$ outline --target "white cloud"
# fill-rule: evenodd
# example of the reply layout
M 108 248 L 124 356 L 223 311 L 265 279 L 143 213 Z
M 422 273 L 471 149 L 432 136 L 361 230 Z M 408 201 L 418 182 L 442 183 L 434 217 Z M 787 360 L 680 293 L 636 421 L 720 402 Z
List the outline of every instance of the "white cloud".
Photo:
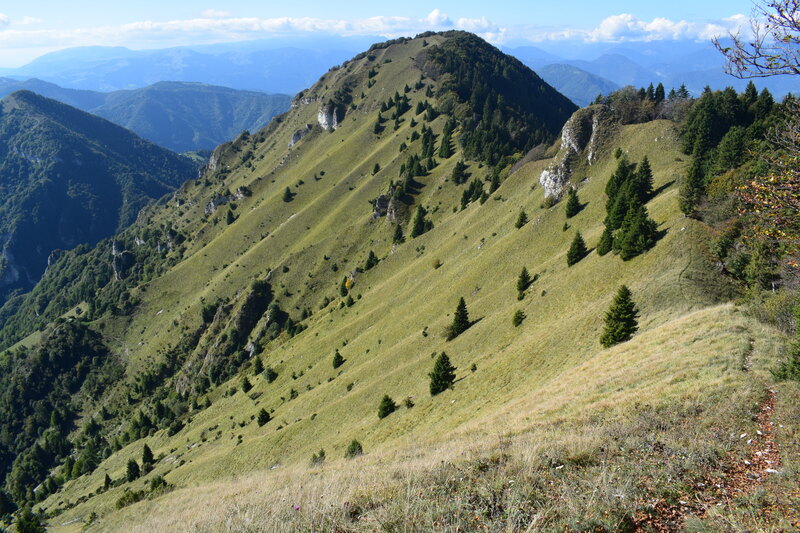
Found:
M 436 8 L 428 14 L 428 16 L 423 20 L 432 26 L 443 27 L 450 27 L 454 24 L 452 22 L 446 14 L 442 13 L 440 9 Z
M 21 20 L 17 21 L 17 24 L 22 25 L 30 25 L 40 23 L 44 22 L 43 21 L 42 19 L 35 17 L 28 16 L 24 16 Z
M 9 25 L 10 21 L 10 17 L 2 13 L 0 13 L 0 30 L 4 27 Z
M 207 9 L 201 12 L 201 16 L 205 18 L 223 18 L 230 17 L 231 15 L 230 11 L 211 9 Z
M 624 13 L 607 17 L 596 28 L 585 33 L 582 38 L 587 41 L 615 42 L 630 41 L 674 40 L 685 39 L 707 40 L 740 29 L 747 24 L 748 18 L 743 15 L 735 15 L 715 22 L 691 22 L 683 20 L 675 21 L 661 17 L 657 17 L 650 21 L 640 19 L 631 14 Z

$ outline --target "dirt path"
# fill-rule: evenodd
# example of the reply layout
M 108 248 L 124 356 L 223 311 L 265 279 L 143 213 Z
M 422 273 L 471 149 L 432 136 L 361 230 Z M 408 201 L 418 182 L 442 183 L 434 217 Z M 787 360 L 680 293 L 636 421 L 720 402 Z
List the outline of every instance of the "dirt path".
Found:
M 731 451 L 724 461 L 722 471 L 697 485 L 697 491 L 692 498 L 687 497 L 674 504 L 663 501 L 654 504 L 650 513 L 638 515 L 634 520 L 637 530 L 668 532 L 681 531 L 687 517 L 704 517 L 709 509 L 715 506 L 734 507 L 733 499 L 753 492 L 770 476 L 779 475 L 781 468 L 781 457 L 779 448 L 775 440 L 772 418 L 775 409 L 777 392 L 769 389 L 766 399 L 762 402 L 757 416 L 758 428 L 755 434 L 741 434 L 740 439 L 746 439 L 748 454 L 744 460 L 736 451 Z M 763 510 L 767 514 L 774 513 L 777 509 L 771 506 Z

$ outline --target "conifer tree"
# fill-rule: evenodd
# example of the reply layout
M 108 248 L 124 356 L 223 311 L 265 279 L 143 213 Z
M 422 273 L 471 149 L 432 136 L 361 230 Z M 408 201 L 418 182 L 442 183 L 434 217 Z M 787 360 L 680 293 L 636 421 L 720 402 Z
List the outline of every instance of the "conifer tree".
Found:
M 246 376 L 243 376 L 240 384 L 242 392 L 246 393 L 250 390 L 252 389 L 252 385 Z
M 376 162 L 373 168 L 372 173 L 374 175 L 378 173 L 381 169 L 380 164 Z
M 230 207 L 227 211 L 226 216 L 226 224 L 230 225 L 231 224 L 235 221 L 235 217 Z
M 604 330 L 600 338 L 600 341 L 603 347 L 607 348 L 616 344 L 629 340 L 638 329 L 638 320 L 639 312 L 637 306 L 632 300 L 630 290 L 623 284 L 619 289 L 611 305 L 604 318 L 605 322 Z
M 693 215 L 702 198 L 704 191 L 704 180 L 702 166 L 698 158 L 695 158 L 692 163 L 681 185 L 679 192 L 679 205 L 682 212 L 687 216 Z
M 646 208 L 640 204 L 628 213 L 621 229 L 619 239 L 619 245 L 620 257 L 626 261 L 642 253 L 654 245 L 657 235 L 657 226 L 655 222 L 649 218 Z
M 263 408 L 261 408 L 257 416 L 257 423 L 259 427 L 263 426 L 271 420 L 271 417 L 269 413 Z
M 420 205 L 418 205 L 412 224 L 412 229 L 410 235 L 412 238 L 416 238 L 417 236 L 422 235 L 425 231 L 425 212 L 424 208 Z
M 153 464 L 154 458 L 153 454 L 151 450 L 146 443 L 143 448 L 142 459 L 142 466 L 146 469 Z
M 402 244 L 405 240 L 403 233 L 402 226 L 398 223 L 395 227 L 393 238 L 393 244 Z
M 569 188 L 567 192 L 568 196 L 565 209 L 566 214 L 566 218 L 570 218 L 574 216 L 579 213 L 581 209 L 581 205 L 578 196 L 577 192 L 574 188 Z
M 345 452 L 345 458 L 350 459 L 363 454 L 363 448 L 360 442 L 354 439 L 351 442 Z
M 532 284 L 532 280 L 525 266 L 523 268 L 518 278 L 516 287 L 518 291 L 518 300 L 522 300 L 524 297 L 524 291 Z
M 451 363 L 448 356 L 445 352 L 441 352 L 434 365 L 433 371 L 429 374 L 430 380 L 430 391 L 432 397 L 452 387 L 455 380 L 455 372 L 456 368 Z
M 126 469 L 126 478 L 128 482 L 132 482 L 138 478 L 140 474 L 139 464 L 133 459 L 129 459 Z
M 526 317 L 525 313 L 521 310 L 517 310 L 512 317 L 512 323 L 514 327 L 517 327 L 522 324 L 522 323 Z
M 521 210 L 515 223 L 515 229 L 519 229 L 525 225 L 528 221 L 528 217 L 525 211 Z
M 110 488 L 113 483 L 113 482 L 108 473 L 105 474 L 103 489 L 107 490 Z
M 645 155 L 633 176 L 633 192 L 643 204 L 653 195 L 653 181 L 652 170 L 647 156 Z
M 655 90 L 655 102 L 658 103 L 662 102 L 665 98 L 665 89 L 663 85 L 663 83 L 659 82 Z
M 464 161 L 458 161 L 455 166 L 453 170 L 451 178 L 455 184 L 461 184 L 466 183 L 467 177 L 466 169 L 468 168 Z
M 369 253 L 369 254 L 364 266 L 364 270 L 368 270 L 372 268 L 377 265 L 379 261 L 377 257 L 371 249 Z
M 284 202 L 288 202 L 292 201 L 293 197 L 293 195 L 289 187 L 286 187 L 283 194 L 282 199 Z
M 379 405 L 378 410 L 378 416 L 380 420 L 384 418 L 396 410 L 397 406 L 390 396 L 385 395 L 382 399 Z
M 344 364 L 345 360 L 338 350 L 339 349 L 336 349 L 333 357 L 332 364 L 333 368 L 335 369 L 339 367 L 343 364 Z
M 599 241 L 596 249 L 599 256 L 603 256 L 612 250 L 613 240 L 612 234 L 608 226 L 605 226 L 604 230 Z
M 451 340 L 458 336 L 469 328 L 471 324 L 470 324 L 468 312 L 464 298 L 460 298 L 460 299 L 455 312 L 453 322 L 449 327 L 447 333 L 447 340 Z
M 586 256 L 588 252 L 585 242 L 580 233 L 581 232 L 577 232 L 572 242 L 567 254 L 567 262 L 568 266 L 571 266 L 578 262 Z
M 253 373 L 256 377 L 264 372 L 264 367 L 260 357 L 256 356 L 254 359 L 253 366 Z

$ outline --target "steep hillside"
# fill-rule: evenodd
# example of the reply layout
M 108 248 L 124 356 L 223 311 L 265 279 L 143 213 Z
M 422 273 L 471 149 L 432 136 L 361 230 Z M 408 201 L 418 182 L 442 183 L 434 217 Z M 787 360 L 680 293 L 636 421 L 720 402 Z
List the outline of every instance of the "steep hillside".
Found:
M 540 67 L 537 71 L 546 81 L 574 102 L 580 106 L 586 106 L 595 100 L 598 95 L 606 95 L 618 89 L 618 85 L 608 79 L 592 74 L 574 66 L 556 63 Z
M 77 345 L 94 354 L 93 373 L 75 374 L 58 366 L 59 386 L 38 388 L 33 402 L 60 413 L 53 422 L 28 406 L 24 422 L 0 409 L 3 425 L 23 428 L 24 443 L 6 441 L 6 489 L 18 504 L 34 500 L 54 531 L 376 530 L 624 529 L 647 523 L 660 501 L 677 501 L 740 446 L 739 433 L 754 431 L 750 412 L 762 397 L 766 369 L 780 343 L 778 335 L 724 302 L 731 292 L 707 254 L 708 228 L 678 210 L 676 180 L 688 167 L 673 123 L 662 120 L 620 127 L 602 106 L 578 112 L 561 135 L 560 150 L 575 151 L 558 192 L 577 191 L 579 205 L 568 219 L 564 202 L 540 183 L 559 151 L 558 134 L 576 107 L 521 64 L 468 33 L 450 32 L 384 42 L 327 73 L 264 129 L 217 148 L 203 176 L 182 186 L 169 200 L 150 207 L 133 227 L 92 249 L 66 253 L 54 264 L 2 331 L 4 345 L 31 335 L 6 353 L 1 394 L 13 396 L 13 385 L 36 369 L 48 347 Z M 629 287 L 640 312 L 639 329 L 630 341 L 605 349 L 599 343 L 606 311 L 623 283 Z M 614 234 L 614 251 L 598 254 L 610 197 L 627 196 L 630 215 Z M 429 375 L 444 351 L 456 369 L 452 388 L 432 396 Z M 638 219 L 652 230 L 636 253 L 628 256 L 628 235 Z M 652 188 L 640 194 L 622 175 L 644 176 L 648 156 Z M 579 231 L 589 248 L 576 259 L 568 252 Z M 454 315 L 462 297 L 470 315 L 454 330 Z M 34 313 L 36 301 L 53 302 L 57 292 L 62 299 Z M 531 274 L 528 283 L 519 284 L 523 267 Z
M 64 88 L 54 84 L 35 79 L 21 81 L 0 77 L 0 98 L 18 90 L 28 90 L 94 114 L 133 131 L 138 135 L 159 145 L 178 152 L 206 149 L 210 150 L 223 143 L 231 140 L 244 130 L 254 131 L 266 125 L 272 117 L 288 110 L 291 97 L 287 95 L 238 90 L 199 83 L 179 82 L 161 82 L 139 89 L 114 91 L 109 93 Z
M 72 248 L 82 243 L 93 244 L 132 223 L 140 209 L 150 201 L 170 191 L 195 173 L 191 162 L 141 139 L 130 132 L 102 119 L 23 90 L 0 100 L 0 233 L 2 237 L 2 263 L 0 267 L 0 294 L 3 298 L 14 289 L 30 289 L 43 274 L 52 251 Z

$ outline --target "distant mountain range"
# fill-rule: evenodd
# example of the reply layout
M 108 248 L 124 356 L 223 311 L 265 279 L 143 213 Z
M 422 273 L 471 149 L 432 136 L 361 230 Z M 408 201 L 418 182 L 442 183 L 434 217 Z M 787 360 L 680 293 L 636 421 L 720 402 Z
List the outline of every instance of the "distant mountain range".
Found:
M 104 119 L 28 91 L 18 91 L 0 100 L 0 302 L 14 289 L 29 290 L 40 278 L 48 264 L 48 258 L 54 250 L 72 248 L 82 243 L 92 244 L 128 226 L 147 203 L 166 194 L 197 173 L 197 166 L 188 159 L 155 145 Z
M 0 78 L 0 98 L 17 90 L 29 90 L 107 119 L 134 132 L 144 138 L 176 152 L 210 149 L 235 138 L 243 130 L 256 131 L 268 123 L 272 117 L 288 110 L 291 96 L 239 90 L 200 83 L 178 82 L 161 82 L 139 89 L 114 91 L 107 93 L 66 88 L 34 78 L 22 81 L 9 78 Z

